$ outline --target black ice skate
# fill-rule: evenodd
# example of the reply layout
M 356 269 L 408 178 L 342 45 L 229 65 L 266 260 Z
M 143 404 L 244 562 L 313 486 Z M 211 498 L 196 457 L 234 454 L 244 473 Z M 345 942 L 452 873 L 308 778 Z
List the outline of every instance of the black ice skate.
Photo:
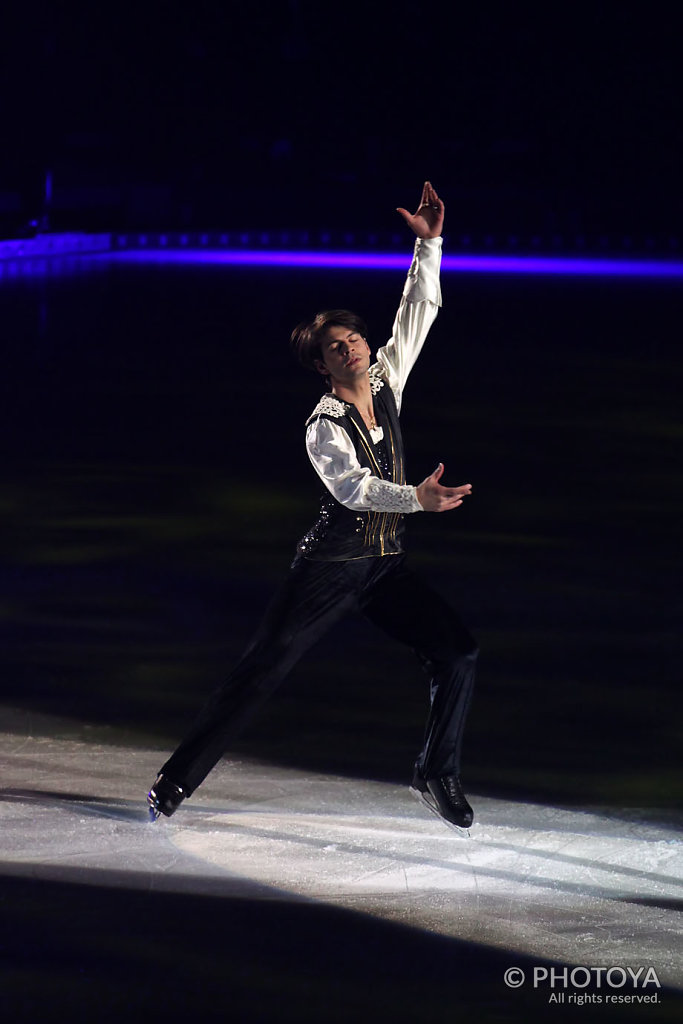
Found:
M 425 780 L 416 766 L 410 790 L 420 800 L 449 827 L 463 835 L 468 835 L 468 830 L 473 821 L 473 811 L 464 794 L 459 777 L 455 774 L 442 776 L 430 780 Z
M 152 821 L 157 820 L 161 814 L 170 817 L 188 794 L 185 790 L 160 773 L 148 794 L 147 799 L 149 807 L 149 816 Z

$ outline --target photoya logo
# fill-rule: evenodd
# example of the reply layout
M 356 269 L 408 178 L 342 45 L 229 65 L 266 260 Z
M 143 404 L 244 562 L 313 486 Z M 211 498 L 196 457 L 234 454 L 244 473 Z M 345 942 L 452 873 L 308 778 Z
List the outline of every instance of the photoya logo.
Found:
M 658 990 L 661 986 L 655 968 L 641 966 L 636 968 L 619 966 L 603 967 L 576 966 L 572 968 L 534 967 L 531 979 L 534 988 L 567 989 L 585 989 L 590 986 L 597 989 L 644 989 L 650 986 Z M 509 988 L 520 988 L 527 980 L 525 972 L 520 967 L 510 967 L 504 973 L 504 981 Z

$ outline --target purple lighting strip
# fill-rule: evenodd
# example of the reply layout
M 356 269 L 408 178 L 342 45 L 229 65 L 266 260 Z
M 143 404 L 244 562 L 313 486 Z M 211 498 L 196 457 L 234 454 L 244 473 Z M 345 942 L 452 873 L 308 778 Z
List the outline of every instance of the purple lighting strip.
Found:
M 180 250 L 146 249 L 142 250 L 127 250 L 109 254 L 105 258 L 123 262 L 193 264 L 218 264 L 244 266 L 337 269 L 407 270 L 411 257 L 400 254 L 356 253 L 274 250 L 251 251 L 243 250 Z M 670 261 L 523 256 L 447 255 L 442 259 L 442 271 L 449 272 L 488 274 L 590 276 L 609 276 L 639 278 L 683 278 L 683 263 Z

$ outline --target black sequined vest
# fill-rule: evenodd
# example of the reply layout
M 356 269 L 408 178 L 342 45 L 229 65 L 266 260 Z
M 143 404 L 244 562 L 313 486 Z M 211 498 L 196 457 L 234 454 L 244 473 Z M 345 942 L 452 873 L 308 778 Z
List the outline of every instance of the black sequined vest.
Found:
M 395 512 L 357 511 L 346 508 L 325 489 L 322 496 L 317 521 L 297 544 L 297 557 L 323 561 L 338 561 L 398 554 L 403 550 L 401 542 L 404 529 L 404 514 Z M 405 485 L 404 453 L 396 403 L 390 387 L 378 377 L 371 380 L 376 423 L 383 428 L 383 439 L 375 444 L 357 408 L 331 395 L 325 395 L 307 422 L 307 426 L 318 418 L 327 418 L 345 430 L 351 439 L 360 465 L 369 468 L 374 476 Z

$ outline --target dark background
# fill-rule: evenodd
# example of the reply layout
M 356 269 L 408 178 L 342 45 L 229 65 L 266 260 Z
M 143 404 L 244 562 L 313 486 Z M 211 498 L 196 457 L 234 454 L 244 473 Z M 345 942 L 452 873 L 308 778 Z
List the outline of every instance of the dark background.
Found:
M 536 4 L 394 4 L 289 2 L 248 4 L 196 3 L 5 5 L 1 16 L 3 157 L 0 172 L 0 222 L 7 234 L 41 215 L 44 171 L 52 170 L 54 191 L 50 220 L 53 227 L 316 228 L 394 230 L 393 208 L 410 201 L 406 190 L 429 175 L 450 203 L 449 230 L 490 245 L 541 237 L 546 245 L 565 246 L 606 236 L 609 243 L 666 249 L 681 233 L 680 69 L 677 34 L 664 5 L 597 4 L 573 8 Z

